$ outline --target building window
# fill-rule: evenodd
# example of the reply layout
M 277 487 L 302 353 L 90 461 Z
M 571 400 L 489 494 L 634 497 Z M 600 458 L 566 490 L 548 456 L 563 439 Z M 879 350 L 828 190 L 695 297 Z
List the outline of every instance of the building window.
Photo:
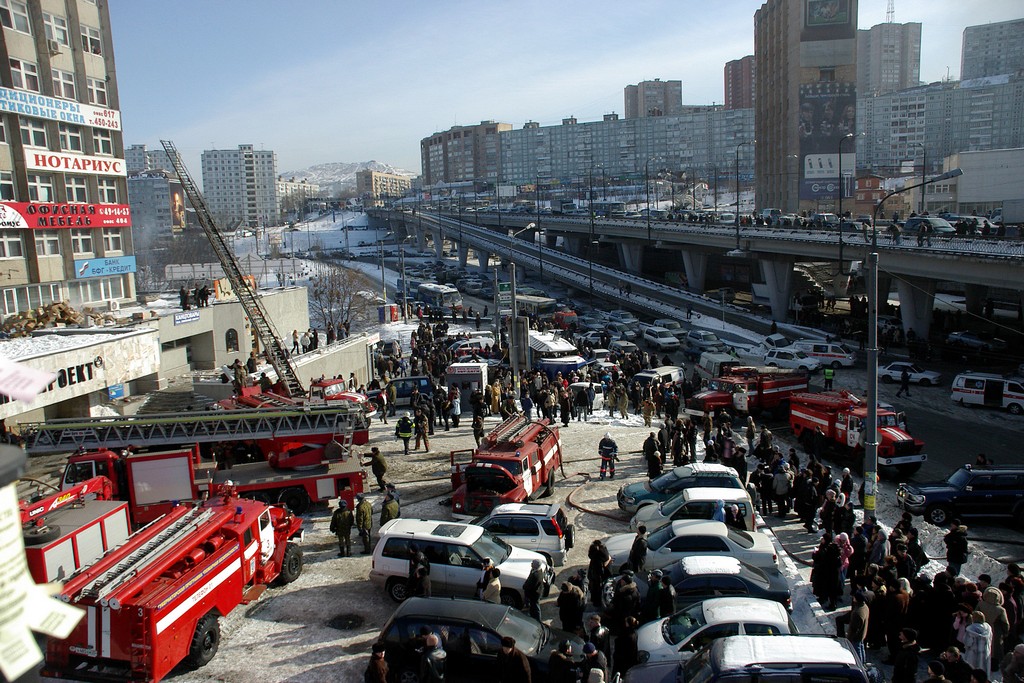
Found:
M 102 106 L 107 106 L 108 102 L 105 81 L 99 79 L 87 78 L 87 87 L 89 103 Z
M 0 118 L 0 144 L 7 144 L 8 141 L 6 135 L 6 123 L 4 119 Z
M 41 120 L 31 119 L 21 117 L 19 121 L 22 143 L 27 146 L 47 148 L 47 143 L 46 131 L 44 124 Z
M 50 202 L 54 201 L 54 194 L 53 190 L 52 177 L 48 175 L 27 174 L 27 182 L 30 201 L 41 202 Z
M 34 63 L 19 59 L 13 58 L 9 58 L 13 87 L 21 89 L 39 92 L 40 88 L 37 65 Z
M 41 256 L 61 255 L 59 233 L 57 230 L 36 230 L 34 232 L 36 255 Z
M 51 284 L 33 285 L 3 290 L 4 315 L 11 315 L 28 310 L 63 300 L 60 283 L 49 283 Z
M 59 123 L 59 134 L 61 150 L 66 151 L 83 152 L 83 146 L 81 129 L 77 126 L 63 123 Z
M 225 346 L 227 352 L 239 352 L 239 341 L 238 332 L 233 328 L 229 328 L 225 333 Z
M 77 99 L 76 94 L 75 82 L 73 73 L 68 72 L 56 69 L 51 69 L 54 94 L 55 96 L 73 100 Z
M 15 189 L 12 172 L 4 171 L 0 171 L 0 200 L 12 201 L 16 199 L 15 193 Z
M 114 299 L 123 299 L 125 295 L 124 281 L 121 276 L 106 278 L 90 278 L 85 280 L 69 282 L 68 286 L 70 303 L 76 307 L 87 304 L 93 304 Z
M 78 176 L 65 176 L 65 187 L 68 202 L 75 203 L 88 203 L 88 199 L 87 178 Z
M 93 247 L 92 229 L 72 229 L 71 233 L 72 251 L 75 256 L 80 256 L 84 255 L 91 256 L 94 254 Z
M 11 230 L 0 230 L 0 258 L 19 258 L 23 256 L 22 240 L 19 231 Z
M 113 150 L 112 135 L 110 131 L 98 129 L 93 129 L 94 154 L 113 155 Z
M 114 204 L 118 203 L 118 196 L 116 179 L 101 178 L 97 180 L 98 190 L 98 199 L 99 203 L 107 203 Z
M 43 14 L 45 33 L 47 39 L 61 44 L 66 46 L 70 46 L 70 41 L 67 21 L 65 17 L 44 12 Z
M 99 30 L 82 24 L 81 29 L 82 46 L 84 51 L 97 55 L 102 55 L 102 43 Z
M 31 34 L 27 3 L 20 0 L 0 0 L 0 22 L 5 27 L 10 28 L 25 33 Z
M 102 235 L 105 255 L 113 252 L 123 252 L 122 233 L 120 228 L 103 228 Z

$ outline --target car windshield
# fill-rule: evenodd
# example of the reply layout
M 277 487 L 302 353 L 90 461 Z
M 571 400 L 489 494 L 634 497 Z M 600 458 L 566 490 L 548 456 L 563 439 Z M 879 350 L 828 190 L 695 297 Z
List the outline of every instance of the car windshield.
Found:
M 674 472 L 670 472 L 665 474 L 650 482 L 650 490 L 654 492 L 661 492 L 665 490 L 679 479 Z
M 962 468 L 955 471 L 947 480 L 950 485 L 957 488 L 961 488 L 967 485 L 971 479 L 971 473 L 967 470 Z
M 683 504 L 685 502 L 684 495 L 681 493 L 674 496 L 661 504 L 660 507 L 661 514 L 666 517 L 669 517 L 675 513 Z
M 673 524 L 668 524 L 652 533 L 648 538 L 648 546 L 650 550 L 657 550 L 676 537 L 673 531 Z
M 495 565 L 499 565 L 507 559 L 511 553 L 511 547 L 501 539 L 493 536 L 486 530 L 476 542 L 472 544 L 472 548 L 481 558 L 485 558 L 489 557 Z
M 731 540 L 741 547 L 746 548 L 752 548 L 754 544 L 754 541 L 751 535 L 747 532 L 731 528 L 728 528 L 728 535 Z
M 707 683 L 712 677 L 714 673 L 713 669 L 710 664 L 710 654 L 711 648 L 704 648 L 695 656 L 685 664 L 681 664 L 675 680 L 682 681 L 689 683 Z
M 687 609 L 677 613 L 666 619 L 662 627 L 663 636 L 667 642 L 673 645 L 679 644 L 707 623 L 703 613 L 703 603 L 698 603 Z
M 745 564 L 741 566 L 740 575 L 749 582 L 758 586 L 764 589 L 768 589 L 771 585 L 769 580 L 765 573 L 758 568 Z
M 891 414 L 878 414 L 878 427 L 895 427 L 899 426 L 898 423 L 897 418 L 895 414 L 889 413 Z
M 515 639 L 516 647 L 528 655 L 536 651 L 543 646 L 550 636 L 546 626 L 525 617 L 521 612 L 510 608 L 496 630 L 502 637 L 509 636 Z

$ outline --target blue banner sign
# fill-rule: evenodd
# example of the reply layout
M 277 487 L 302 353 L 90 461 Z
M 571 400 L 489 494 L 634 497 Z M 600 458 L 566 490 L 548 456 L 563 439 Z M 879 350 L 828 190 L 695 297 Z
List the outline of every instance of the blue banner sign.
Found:
M 136 256 L 112 257 L 108 258 L 102 257 L 88 259 L 74 260 L 77 279 L 116 275 L 136 272 Z

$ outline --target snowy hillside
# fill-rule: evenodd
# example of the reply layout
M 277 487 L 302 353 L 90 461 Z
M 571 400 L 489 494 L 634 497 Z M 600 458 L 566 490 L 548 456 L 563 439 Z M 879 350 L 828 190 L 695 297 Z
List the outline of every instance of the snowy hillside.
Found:
M 354 189 L 356 184 L 356 172 L 367 169 L 380 172 L 412 177 L 418 173 L 397 168 L 385 163 L 372 160 L 361 162 L 331 162 L 312 166 L 302 170 L 284 172 L 279 174 L 284 179 L 299 182 L 304 181 L 319 184 L 326 192 L 332 195 L 342 189 Z

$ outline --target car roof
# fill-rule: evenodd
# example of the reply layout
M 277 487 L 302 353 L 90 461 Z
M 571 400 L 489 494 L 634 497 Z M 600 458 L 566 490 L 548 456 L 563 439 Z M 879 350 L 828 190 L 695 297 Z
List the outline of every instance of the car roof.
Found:
M 690 501 L 722 500 L 727 501 L 740 499 L 745 500 L 748 498 L 747 490 L 743 489 L 719 487 L 698 486 L 686 489 L 681 493 Z
M 703 603 L 703 614 L 708 624 L 740 622 L 749 620 L 768 621 L 775 619 L 775 623 L 787 625 L 789 621 L 788 613 L 783 605 L 777 601 L 743 596 L 745 597 L 724 597 L 707 599 Z
M 457 522 L 406 518 L 401 518 L 390 521 L 379 529 L 379 535 L 404 535 L 417 539 L 438 541 L 442 542 L 456 540 L 466 543 L 471 543 L 475 541 L 483 534 L 484 530 L 476 525 Z
M 707 535 L 724 536 L 728 535 L 728 528 L 725 523 L 713 520 L 688 519 L 686 520 L 676 520 L 672 522 L 671 530 L 674 536 L 703 534 Z
M 857 661 L 853 652 L 840 641 L 832 638 L 813 636 L 732 636 L 716 640 L 712 645 L 712 658 L 718 661 L 720 669 L 736 669 L 759 665 L 793 664 L 797 666 L 823 664 L 857 666 Z
M 673 474 L 679 478 L 690 476 L 704 474 L 732 474 L 738 476 L 736 470 L 729 466 L 718 463 L 692 463 L 674 468 Z
M 510 608 L 509 606 L 470 599 L 411 597 L 401 603 L 395 611 L 392 618 L 419 616 L 433 618 L 456 618 L 461 621 L 477 623 L 496 630 L 506 616 Z
M 533 503 L 505 503 L 494 507 L 489 516 L 491 517 L 502 514 L 516 514 L 546 516 L 553 516 L 559 508 L 559 504 Z
M 728 555 L 692 555 L 680 559 L 679 563 L 683 571 L 689 576 L 715 574 L 725 574 L 736 575 L 740 574 L 743 566 L 739 559 Z

